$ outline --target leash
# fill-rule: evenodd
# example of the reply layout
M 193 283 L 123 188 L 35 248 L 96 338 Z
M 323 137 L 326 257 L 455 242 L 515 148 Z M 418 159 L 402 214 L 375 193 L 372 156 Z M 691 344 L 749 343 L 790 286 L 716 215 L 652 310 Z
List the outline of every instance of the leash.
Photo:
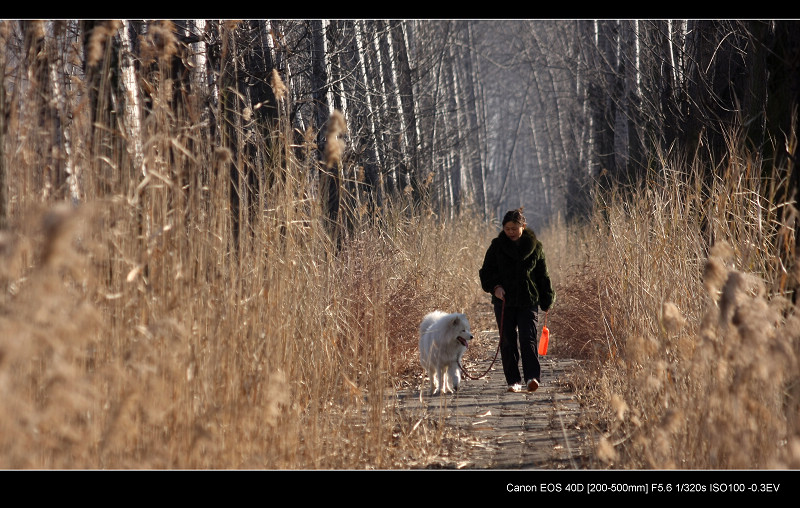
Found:
M 471 376 L 461 364 L 460 362 L 458 363 L 459 367 L 464 375 L 468 378 L 474 380 L 480 379 L 486 376 L 491 369 L 497 359 L 500 348 L 501 343 L 503 339 L 503 325 L 504 319 L 505 299 L 502 301 L 501 316 L 499 329 L 500 335 L 496 352 L 492 361 L 488 368 L 479 376 L 475 377 Z

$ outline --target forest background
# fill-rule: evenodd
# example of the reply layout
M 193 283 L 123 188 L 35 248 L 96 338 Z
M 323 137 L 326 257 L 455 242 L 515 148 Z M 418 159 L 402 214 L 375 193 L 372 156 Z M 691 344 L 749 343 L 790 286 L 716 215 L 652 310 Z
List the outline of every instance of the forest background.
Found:
M 530 225 L 543 240 L 560 297 L 551 319 L 561 338 L 554 353 L 585 359 L 586 368 L 573 379 L 597 446 L 597 468 L 735 468 L 800 466 L 797 292 L 796 134 L 800 68 L 800 25 L 794 20 L 278 20 L 4 20 L 0 24 L 0 387 L 5 418 L 0 424 L 1 468 L 424 468 L 452 444 L 438 421 L 410 421 L 392 405 L 391 390 L 418 384 L 416 325 L 432 307 L 464 312 L 485 301 L 475 277 L 484 252 L 505 210 L 524 205 Z

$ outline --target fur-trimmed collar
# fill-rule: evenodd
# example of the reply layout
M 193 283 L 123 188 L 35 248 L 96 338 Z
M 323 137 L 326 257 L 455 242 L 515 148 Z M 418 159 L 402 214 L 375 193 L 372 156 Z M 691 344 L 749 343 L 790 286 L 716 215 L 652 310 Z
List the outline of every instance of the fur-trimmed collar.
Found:
M 525 227 L 520 238 L 515 245 L 502 230 L 496 239 L 503 250 L 513 255 L 521 255 L 523 259 L 531 256 L 534 252 L 539 242 L 534 233 L 531 229 Z

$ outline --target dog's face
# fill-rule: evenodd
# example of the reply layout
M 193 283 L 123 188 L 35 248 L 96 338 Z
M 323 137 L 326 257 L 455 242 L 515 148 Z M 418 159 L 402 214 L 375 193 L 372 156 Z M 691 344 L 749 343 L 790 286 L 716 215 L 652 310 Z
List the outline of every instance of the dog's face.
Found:
M 470 340 L 472 340 L 473 336 L 471 333 L 469 324 L 467 320 L 464 316 L 458 316 L 452 321 L 452 326 L 457 329 L 456 339 L 466 348 Z

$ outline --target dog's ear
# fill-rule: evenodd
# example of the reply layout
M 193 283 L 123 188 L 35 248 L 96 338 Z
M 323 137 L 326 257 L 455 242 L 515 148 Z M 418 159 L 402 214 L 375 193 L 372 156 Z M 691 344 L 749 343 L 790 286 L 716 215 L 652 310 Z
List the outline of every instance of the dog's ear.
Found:
M 457 316 L 453 318 L 452 325 L 454 327 L 458 327 L 460 323 L 460 318 Z

